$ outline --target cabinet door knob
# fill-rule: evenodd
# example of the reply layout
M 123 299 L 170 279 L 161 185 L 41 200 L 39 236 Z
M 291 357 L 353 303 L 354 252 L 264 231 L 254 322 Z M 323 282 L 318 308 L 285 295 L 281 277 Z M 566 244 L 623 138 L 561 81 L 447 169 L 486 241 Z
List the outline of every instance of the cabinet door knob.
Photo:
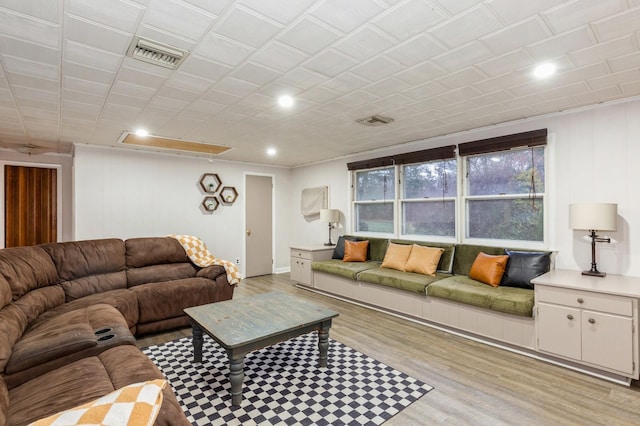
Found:
M 581 304 L 585 302 L 584 301 L 582 298 L 578 298 L 577 301 L 577 302 Z
M 569 314 L 568 316 L 567 314 L 567 319 L 572 320 L 574 319 L 573 315 Z
M 591 318 L 589 318 L 588 321 L 590 324 L 594 324 L 596 323 L 595 319 Z

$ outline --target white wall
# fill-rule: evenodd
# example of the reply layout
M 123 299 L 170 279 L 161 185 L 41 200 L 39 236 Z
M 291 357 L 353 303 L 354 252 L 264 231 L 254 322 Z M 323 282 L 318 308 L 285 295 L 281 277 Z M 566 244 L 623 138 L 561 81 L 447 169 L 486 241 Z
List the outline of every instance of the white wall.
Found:
M 416 142 L 364 154 L 294 169 L 292 179 L 293 203 L 299 206 L 301 192 L 303 188 L 325 185 L 330 187 L 330 206 L 342 210 L 342 234 L 351 232 L 344 215 L 349 215 L 349 196 L 347 162 L 393 154 L 441 146 L 542 128 L 549 130 L 548 203 L 548 244 L 550 249 L 559 250 L 555 267 L 579 270 L 590 269 L 590 243 L 582 239 L 586 232 L 570 230 L 568 226 L 568 204 L 580 202 L 612 202 L 618 204 L 618 230 L 606 234 L 617 240 L 615 244 L 598 244 L 597 251 L 598 268 L 603 272 L 640 276 L 640 191 L 635 187 L 640 180 L 640 166 L 635 164 L 640 157 L 640 101 L 632 100 L 627 102 L 604 105 L 595 108 L 509 123 Z M 327 225 L 316 220 L 307 221 L 296 207 L 291 224 L 296 244 L 321 244 L 327 240 Z
M 204 241 L 215 256 L 230 260 L 241 258 L 240 271 L 244 273 L 243 245 L 244 241 L 244 173 L 256 173 L 273 175 L 275 187 L 275 266 L 278 271 L 289 267 L 289 238 L 291 210 L 291 169 L 227 162 L 217 160 L 212 164 L 206 159 L 82 145 L 77 145 L 75 151 L 74 164 L 75 206 L 75 240 L 111 237 L 122 238 L 176 234 L 196 235 Z M 239 193 L 237 201 L 231 206 L 222 205 L 212 214 L 203 212 L 201 204 L 205 195 L 198 183 L 203 173 L 217 173 L 225 186 L 235 186 Z
M 72 206 L 73 202 L 72 171 L 72 159 L 71 155 L 48 154 L 34 155 L 21 154 L 10 150 L 0 150 L 0 167 L 2 170 L 0 174 L 0 202 L 3 206 L 0 210 L 0 248 L 4 248 L 4 165 L 15 165 L 27 167 L 40 167 L 55 168 L 59 170 L 57 178 L 59 194 L 58 192 L 58 241 L 68 241 L 73 239 L 73 227 Z

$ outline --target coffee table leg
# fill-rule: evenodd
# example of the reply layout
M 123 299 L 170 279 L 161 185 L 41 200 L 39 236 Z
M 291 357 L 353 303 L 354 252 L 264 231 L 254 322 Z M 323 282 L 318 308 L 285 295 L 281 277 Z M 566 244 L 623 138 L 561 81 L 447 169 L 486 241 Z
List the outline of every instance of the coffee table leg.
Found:
M 192 338 L 194 353 L 194 362 L 201 363 L 202 361 L 203 334 L 202 330 L 198 324 L 192 323 L 192 333 L 193 337 Z
M 242 399 L 242 391 L 244 376 L 244 355 L 237 357 L 233 357 L 229 354 L 230 367 L 230 371 L 229 378 L 231 385 L 232 406 L 240 406 Z
M 318 336 L 319 358 L 319 367 L 327 367 L 328 349 L 329 345 L 328 340 L 329 330 L 331 325 L 331 321 L 323 322 L 318 332 Z

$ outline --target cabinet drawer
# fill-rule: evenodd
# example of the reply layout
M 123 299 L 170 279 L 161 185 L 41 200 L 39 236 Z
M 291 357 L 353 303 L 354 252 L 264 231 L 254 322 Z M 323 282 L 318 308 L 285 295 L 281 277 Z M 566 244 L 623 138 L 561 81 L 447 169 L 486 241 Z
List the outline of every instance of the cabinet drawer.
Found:
M 583 291 L 569 289 L 542 285 L 536 285 L 535 290 L 535 297 L 537 302 L 545 302 L 574 307 L 609 313 L 628 316 L 632 316 L 633 312 L 633 304 L 632 299 L 620 296 Z
M 295 257 L 310 260 L 312 259 L 312 253 L 309 251 L 303 250 L 291 249 L 291 257 Z

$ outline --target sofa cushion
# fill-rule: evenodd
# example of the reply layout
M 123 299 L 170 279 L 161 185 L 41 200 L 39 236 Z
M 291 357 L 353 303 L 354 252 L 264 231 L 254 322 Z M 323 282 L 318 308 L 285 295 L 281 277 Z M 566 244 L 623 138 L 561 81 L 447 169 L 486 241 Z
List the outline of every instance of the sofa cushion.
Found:
M 7 420 L 9 405 L 9 392 L 7 387 L 1 375 L 0 376 L 0 425 L 5 425 Z
M 438 264 L 444 249 L 440 248 L 422 246 L 414 244 L 409 257 L 405 265 L 405 271 L 434 276 L 436 272 Z
M 146 237 L 144 238 L 130 238 L 125 241 L 126 257 L 126 265 L 130 268 L 137 268 L 154 265 L 181 263 L 189 263 L 189 259 L 185 251 L 177 239 L 169 237 Z
M 28 325 L 28 321 L 24 312 L 14 304 L 5 307 L 0 310 L 0 324 L 2 327 L 0 334 L 0 372 L 3 372 L 9 359 L 11 356 L 13 346 L 18 342 Z
M 0 273 L 8 283 L 11 290 L 12 298 L 14 301 L 33 290 L 58 283 L 58 276 L 55 266 L 47 252 L 40 247 L 36 246 L 9 248 L 0 250 Z M 7 299 L 5 294 L 1 299 Z
M 532 279 L 549 271 L 551 263 L 550 252 L 536 252 L 516 251 L 505 249 L 505 252 L 509 257 L 506 269 L 502 279 L 501 285 L 503 286 L 533 289 L 534 285 L 531 282 Z
M 386 268 L 393 269 L 401 271 L 405 271 L 405 266 L 410 255 L 412 251 L 412 245 L 408 245 L 400 244 L 389 243 L 387 250 L 381 265 L 382 268 Z
M 0 275 L 0 309 L 5 306 L 9 305 L 12 301 L 12 293 L 11 288 L 8 282 L 3 275 Z
M 387 286 L 424 295 L 426 295 L 425 288 L 432 283 L 449 275 L 439 274 L 432 276 L 408 272 L 402 272 L 397 270 L 385 268 L 374 268 L 360 272 L 356 277 L 360 281 Z
M 455 249 L 455 253 L 452 271 L 454 275 L 461 275 L 468 276 L 472 266 L 478 254 L 481 252 L 491 255 L 504 255 L 504 248 L 488 246 L 463 244 L 458 244 Z
M 174 263 L 172 264 L 161 264 L 142 267 L 131 268 L 126 271 L 127 283 L 129 287 L 156 282 L 177 280 L 178 279 L 191 278 L 197 276 L 198 268 L 191 263 Z
M 332 259 L 337 259 L 342 260 L 344 257 L 344 246 L 345 240 L 353 241 L 357 241 L 357 237 L 350 236 L 346 236 L 342 235 L 344 236 L 340 236 L 337 242 L 332 255 Z
M 422 246 L 426 246 L 430 247 L 441 248 L 444 250 L 439 260 L 438 265 L 436 269 L 439 272 L 446 274 L 451 274 L 452 272 L 453 263 L 456 245 L 452 243 L 441 243 L 435 242 L 415 241 L 400 239 L 393 239 L 389 241 L 393 243 L 404 244 L 414 244 Z
M 469 273 L 470 278 L 495 287 L 499 286 L 508 260 L 508 255 L 488 255 L 481 251 L 477 256 L 473 264 Z
M 342 260 L 333 259 L 329 260 L 312 262 L 312 269 L 316 271 L 323 272 L 355 280 L 358 273 L 368 269 L 380 267 L 380 263 L 371 261 L 363 262 L 343 262 Z
M 345 243 L 345 254 L 343 260 L 345 262 L 365 262 L 367 259 L 367 254 L 369 243 L 367 240 L 363 241 L 350 241 L 346 240 Z
M 534 293 L 532 290 L 510 287 L 491 287 L 479 282 L 464 276 L 453 276 L 432 283 L 427 288 L 427 294 L 432 297 L 437 297 L 509 314 L 528 317 L 532 317 L 534 302 Z

